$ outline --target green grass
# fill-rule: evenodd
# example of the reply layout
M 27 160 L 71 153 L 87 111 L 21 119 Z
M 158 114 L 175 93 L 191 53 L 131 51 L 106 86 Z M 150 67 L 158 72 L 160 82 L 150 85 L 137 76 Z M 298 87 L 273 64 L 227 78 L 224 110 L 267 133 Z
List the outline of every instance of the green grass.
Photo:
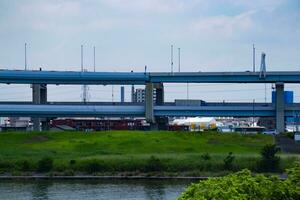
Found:
M 9 132 L 0 134 L 0 170 L 4 171 L 11 170 L 18 170 L 19 163 L 25 160 L 29 161 L 33 170 L 37 162 L 44 157 L 50 157 L 54 159 L 54 168 L 59 171 L 63 171 L 71 168 L 77 171 L 83 171 L 88 162 L 99 162 L 100 171 L 143 171 L 149 160 L 152 155 L 160 159 L 163 171 L 169 171 L 173 172 L 184 171 L 221 171 L 224 157 L 230 152 L 234 152 L 237 170 L 241 168 L 249 168 L 255 165 L 259 156 L 259 152 L 264 145 L 274 143 L 274 138 L 270 136 L 262 135 L 219 134 L 214 132 L 195 133 L 179 132 L 156 131 L 109 131 L 105 132 L 91 132 L 87 133 L 81 132 Z M 203 160 L 200 156 L 208 152 L 212 159 L 208 160 Z M 75 160 L 77 164 L 70 165 L 70 160 Z M 288 160 L 293 160 L 293 158 L 288 158 Z

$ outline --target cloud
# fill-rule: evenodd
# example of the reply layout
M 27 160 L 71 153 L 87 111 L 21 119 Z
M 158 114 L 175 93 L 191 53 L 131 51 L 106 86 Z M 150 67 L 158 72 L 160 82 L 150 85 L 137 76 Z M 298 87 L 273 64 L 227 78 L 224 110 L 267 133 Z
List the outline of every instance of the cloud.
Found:
M 249 12 L 244 13 L 234 16 L 227 16 L 223 15 L 219 16 L 207 17 L 201 18 L 197 20 L 192 21 L 189 25 L 188 29 L 192 34 L 201 36 L 202 37 L 211 37 L 222 38 L 231 39 L 237 34 L 248 31 L 252 28 L 254 23 L 252 17 L 254 13 L 255 12 L 251 11 Z
M 259 10 L 272 11 L 282 5 L 285 1 L 286 0 L 225 0 L 232 5 L 244 7 L 245 8 L 251 10 L 256 9 L 254 10 Z
M 103 3 L 113 8 L 115 8 L 124 11 L 144 12 L 167 13 L 176 12 L 181 11 L 185 9 L 187 5 L 195 1 L 196 0 L 190 0 L 192 1 L 188 3 L 187 1 L 179 0 L 102 0 Z
M 80 12 L 80 8 L 81 6 L 79 2 L 73 1 L 57 1 L 53 2 L 49 1 L 37 1 L 39 2 L 35 2 L 24 4 L 23 3 L 19 10 L 25 14 L 32 15 L 37 15 L 41 17 L 43 17 L 43 16 L 56 18 L 63 17 L 72 17 L 77 16 Z

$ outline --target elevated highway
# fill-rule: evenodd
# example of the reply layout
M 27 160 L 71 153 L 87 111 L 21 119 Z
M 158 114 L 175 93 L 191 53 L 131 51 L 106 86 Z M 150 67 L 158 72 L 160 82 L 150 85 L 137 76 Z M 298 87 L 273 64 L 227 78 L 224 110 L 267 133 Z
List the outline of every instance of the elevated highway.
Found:
M 275 116 L 276 120 L 276 128 L 278 132 L 284 132 L 284 117 L 299 111 L 299 105 L 286 105 L 284 101 L 284 84 L 289 83 L 300 83 L 300 71 L 277 71 L 263 72 L 263 77 L 261 72 L 177 72 L 173 73 L 165 72 L 88 72 L 62 71 L 35 71 L 13 70 L 0 70 L 0 83 L 7 84 L 32 84 L 33 103 L 37 105 L 25 105 L 4 104 L 0 105 L 0 116 L 23 116 L 28 115 L 37 117 L 44 116 L 144 116 L 149 123 L 156 124 L 156 118 L 162 116 L 267 116 Z M 234 105 L 235 104 L 218 105 L 208 104 L 204 106 L 177 106 L 164 104 L 164 94 L 163 83 L 274 83 L 276 88 L 276 100 L 274 105 L 270 105 L 264 106 L 256 104 Z M 53 84 L 58 85 L 62 84 L 71 85 L 109 85 L 113 84 L 130 85 L 145 85 L 145 105 L 84 105 L 47 105 L 47 84 Z M 35 118 L 34 124 L 37 125 L 33 128 L 39 131 L 39 119 Z M 156 104 L 153 103 L 153 89 L 156 88 Z
M 39 117 L 145 117 L 145 105 L 129 103 L 96 103 L 85 104 L 77 103 L 79 104 L 52 102 L 43 105 L 37 104 L 33 104 L 28 102 L 12 103 L 2 103 L 0 105 L 0 116 L 16 116 Z M 165 103 L 164 105 L 154 106 L 154 117 L 163 117 L 167 116 L 171 117 L 176 116 L 203 116 L 226 117 L 276 117 L 276 110 L 274 104 L 254 103 L 208 103 L 202 106 L 179 106 L 172 103 Z M 292 117 L 296 115 L 300 115 L 300 104 L 290 104 L 285 107 L 285 117 Z
M 13 70 L 0 70 L 0 83 L 13 84 L 66 84 L 107 85 L 116 84 L 129 85 L 133 84 L 138 85 L 143 85 L 148 82 L 155 83 L 229 83 L 274 83 L 278 82 L 287 83 L 300 83 L 300 71 L 280 71 L 266 72 L 266 76 L 263 78 L 259 76 L 259 72 L 177 72 L 173 73 L 163 72 L 149 72 L 145 73 L 139 72 L 85 72 L 63 71 L 35 71 Z

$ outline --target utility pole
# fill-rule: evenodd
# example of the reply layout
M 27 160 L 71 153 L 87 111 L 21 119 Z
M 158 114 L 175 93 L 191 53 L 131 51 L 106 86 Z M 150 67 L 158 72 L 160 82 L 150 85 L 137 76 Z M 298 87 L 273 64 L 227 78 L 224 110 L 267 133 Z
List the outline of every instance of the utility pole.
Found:
M 96 63 L 95 58 L 96 47 L 94 46 L 93 48 L 94 52 L 93 50 L 94 58 L 93 62 L 94 60 L 94 73 L 96 70 L 96 65 L 95 67 Z
M 252 125 L 254 128 L 254 121 L 255 123 L 254 118 L 255 102 L 255 99 L 253 99 L 253 104 L 252 117 Z
M 173 45 L 171 45 L 171 73 L 173 73 Z
M 253 72 L 255 72 L 255 45 L 253 43 Z
M 182 49 L 178 48 L 178 72 L 182 71 L 181 70 L 180 68 L 181 62 L 180 64 L 181 60 L 179 59 L 181 59 L 180 55 L 181 57 L 180 52 L 180 50 Z
M 27 70 L 27 43 L 25 43 L 25 70 Z
M 83 69 L 83 45 L 81 45 L 81 72 L 85 71 Z

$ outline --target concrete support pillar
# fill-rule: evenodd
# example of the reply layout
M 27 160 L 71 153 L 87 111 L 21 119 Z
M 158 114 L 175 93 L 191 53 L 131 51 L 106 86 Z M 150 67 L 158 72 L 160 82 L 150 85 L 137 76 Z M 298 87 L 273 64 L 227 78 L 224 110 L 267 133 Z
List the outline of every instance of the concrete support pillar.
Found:
M 46 104 L 47 102 L 47 86 L 44 84 L 32 84 L 32 100 L 33 104 Z M 48 121 L 50 121 L 46 118 L 43 118 L 43 119 L 35 117 L 32 118 L 33 126 L 33 130 L 36 131 L 40 131 L 41 129 L 42 128 L 42 130 L 47 130 L 49 125 Z M 40 125 L 42 121 L 42 127 Z
M 154 87 L 156 91 L 156 98 L 155 105 L 160 106 L 164 104 L 164 88 L 163 83 L 156 83 L 155 82 Z M 162 130 L 168 130 L 168 117 L 155 117 L 155 121 L 157 129 Z
M 285 108 L 284 95 L 284 83 L 276 83 L 276 129 L 278 133 L 283 133 L 285 130 L 285 120 L 284 116 L 285 116 L 284 112 Z
M 154 86 L 154 87 L 156 90 L 156 99 L 155 104 L 158 105 L 163 105 L 164 103 L 164 88 L 163 83 L 156 83 Z
M 145 115 L 146 121 L 150 123 L 150 124 L 154 124 L 155 123 L 154 114 L 153 97 L 153 83 L 146 83 L 145 92 Z

